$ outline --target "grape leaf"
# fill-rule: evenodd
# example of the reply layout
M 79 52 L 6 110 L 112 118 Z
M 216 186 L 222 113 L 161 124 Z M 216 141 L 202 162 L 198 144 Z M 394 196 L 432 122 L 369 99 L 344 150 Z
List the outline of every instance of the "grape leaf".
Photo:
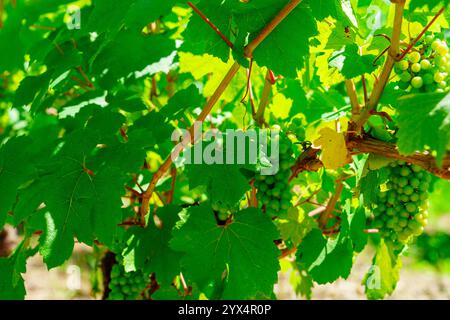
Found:
M 235 214 L 234 221 L 225 226 L 217 225 L 212 209 L 208 205 L 203 205 L 189 209 L 190 214 L 186 223 L 179 229 L 174 231 L 174 237 L 171 243 L 173 249 L 183 252 L 182 265 L 187 277 L 191 279 L 198 284 L 200 288 L 205 288 L 212 279 L 219 278 L 228 269 L 227 281 L 221 299 L 246 299 L 262 296 L 270 297 L 272 293 L 274 284 L 277 280 L 277 273 L 279 269 L 278 250 L 273 242 L 278 236 L 276 229 L 269 218 L 256 209 L 246 209 Z
M 386 295 L 390 295 L 395 289 L 400 276 L 400 269 L 402 264 L 400 259 L 392 254 L 383 240 L 378 244 L 376 253 L 373 260 L 373 264 L 363 281 L 366 294 L 369 299 L 383 299 Z
M 293 207 L 288 210 L 286 219 L 282 218 L 278 220 L 278 228 L 283 239 L 292 241 L 296 245 L 300 243 L 307 233 L 311 230 L 313 225 L 313 221 L 307 216 L 303 210 L 297 207 Z
M 349 276 L 353 262 L 353 251 L 351 247 L 351 243 L 347 237 L 342 235 L 337 239 L 325 239 L 319 229 L 313 229 L 303 240 L 299 246 L 297 251 L 296 260 L 299 264 L 299 268 L 305 268 L 316 282 L 320 284 L 330 283 L 341 277 L 345 279 Z
M 418 151 L 422 151 L 427 147 L 436 152 L 436 160 L 440 166 L 446 153 L 446 148 L 450 140 L 450 93 L 428 93 L 426 94 L 409 95 L 400 98 L 396 107 L 399 113 L 398 120 L 399 130 L 397 134 L 398 140 L 398 146 L 400 153 L 408 155 Z
M 348 156 L 348 150 L 346 146 L 345 138 L 343 133 L 338 133 L 330 128 L 326 127 L 320 130 L 319 132 L 321 136 L 313 143 L 317 146 L 322 146 L 322 151 L 321 160 L 326 168 L 335 170 L 346 165 L 349 161 Z
M 301 68 L 304 64 L 304 59 L 309 53 L 309 38 L 317 35 L 317 28 L 316 23 L 308 7 L 304 4 L 301 4 L 291 12 L 259 46 L 254 52 L 253 56 L 255 61 L 261 66 L 267 67 L 277 74 L 280 74 L 286 77 L 293 78 L 297 78 L 297 70 Z M 239 27 L 239 33 L 236 42 L 237 48 L 249 42 L 272 20 L 288 1 L 284 1 L 272 0 L 272 5 L 259 7 L 254 3 L 255 9 L 244 13 L 235 15 L 236 22 Z M 302 32 L 293 32 L 293 30 L 302 30 Z
M 367 73 L 371 73 L 377 69 L 377 66 L 373 64 L 376 58 L 374 55 L 365 55 L 361 56 L 359 53 L 359 48 L 355 43 L 350 45 L 346 45 L 344 51 L 339 51 L 334 54 L 333 55 L 330 60 L 330 65 L 337 68 L 347 80 Z
M 125 268 L 126 272 L 141 270 L 147 273 L 155 273 L 159 285 L 166 286 L 170 286 L 174 278 L 180 271 L 180 266 L 179 262 L 181 254 L 172 250 L 169 246 L 169 242 L 172 238 L 172 231 L 178 219 L 178 214 L 181 210 L 179 206 L 169 205 L 158 210 L 156 214 L 163 223 L 159 229 L 152 220 L 145 229 L 138 227 L 130 228 L 127 232 L 127 245 L 122 254 L 124 258 Z
M 332 17 L 340 21 L 345 22 L 348 26 L 352 25 L 357 28 L 357 23 L 351 4 L 349 0 L 309 0 L 308 2 L 314 15 L 316 19 L 320 20 L 324 19 L 328 17 Z
M 368 235 L 363 231 L 366 227 L 366 216 L 364 207 L 360 206 L 354 209 L 351 205 L 351 201 L 349 198 L 345 203 L 343 210 L 341 226 L 341 233 L 346 233 L 348 232 L 353 245 L 354 252 L 361 252 L 365 247 L 367 243 L 368 239 Z
M 189 181 L 189 186 L 191 190 L 199 186 L 206 186 L 208 194 L 212 202 L 220 202 L 225 205 L 234 206 L 242 198 L 246 191 L 250 190 L 250 185 L 243 175 L 240 170 L 241 166 L 232 164 L 215 164 L 211 165 L 207 164 L 191 164 L 186 166 L 187 174 Z
M 224 62 L 228 61 L 230 54 L 230 49 L 222 39 L 211 27 L 207 25 L 197 13 L 194 12 L 185 31 L 183 34 L 184 40 L 183 44 L 180 49 L 182 51 L 200 55 L 207 53 L 219 58 Z M 198 9 L 215 25 L 216 25 L 223 34 L 228 38 L 230 38 L 231 20 L 230 18 L 231 12 L 222 6 L 216 1 L 206 0 L 197 4 Z
M 437 6 L 440 5 L 444 6 L 448 5 L 449 1 L 450 0 L 412 0 L 409 6 L 411 10 L 416 10 L 414 9 L 420 8 L 426 6 L 431 10 Z
M 203 101 L 198 89 L 195 85 L 192 85 L 187 88 L 183 90 L 179 90 L 173 97 L 172 96 L 166 106 L 161 111 L 167 118 L 171 120 L 180 118 L 181 115 L 186 111 L 200 106 Z
M 0 300 L 23 300 L 25 296 L 25 288 L 24 281 L 20 273 L 26 273 L 26 258 L 34 254 L 32 250 L 26 250 L 23 246 L 24 242 L 21 242 L 16 248 L 9 258 L 0 257 Z
M 139 71 L 143 69 L 148 65 L 159 61 L 161 58 L 169 56 L 175 50 L 175 42 L 162 35 L 152 35 L 146 37 L 138 33 L 127 31 L 121 31 L 110 44 L 105 47 L 97 56 L 93 64 L 93 71 L 98 74 L 102 74 L 106 85 L 110 86 L 118 79 L 126 76 L 135 71 Z

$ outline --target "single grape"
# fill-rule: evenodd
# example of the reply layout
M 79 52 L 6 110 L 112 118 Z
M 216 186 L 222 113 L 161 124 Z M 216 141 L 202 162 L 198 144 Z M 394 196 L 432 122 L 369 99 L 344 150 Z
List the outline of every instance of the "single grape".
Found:
M 428 59 L 424 59 L 420 62 L 420 66 L 422 70 L 427 70 L 431 69 L 432 65 L 430 61 Z
M 424 40 L 427 45 L 431 45 L 433 42 L 435 38 L 433 35 L 429 35 L 425 36 Z
M 409 83 L 411 81 L 412 77 L 410 73 L 405 71 L 406 72 L 404 72 L 400 75 L 400 79 L 402 82 L 406 82 Z
M 409 66 L 409 65 L 408 61 L 404 60 L 403 60 L 397 63 L 397 65 L 398 69 L 402 71 L 404 71 L 408 70 Z
M 449 49 L 446 44 L 447 43 L 442 43 L 434 50 L 438 51 L 436 52 L 442 56 L 444 56 L 448 54 L 449 53 Z
M 417 63 L 415 63 L 411 65 L 411 71 L 415 73 L 419 73 L 421 70 L 421 64 Z
M 411 81 L 411 86 L 414 88 L 418 89 L 422 87 L 424 83 L 422 77 L 418 76 L 414 77 Z
M 420 53 L 415 51 L 415 52 L 410 53 L 408 58 L 411 63 L 418 63 L 421 59 L 421 57 Z
M 438 39 L 436 39 L 436 40 L 432 42 L 431 47 L 435 52 L 441 45 L 441 41 Z
M 434 75 L 434 80 L 436 83 L 440 83 L 445 80 L 444 74 L 440 72 L 436 72 Z

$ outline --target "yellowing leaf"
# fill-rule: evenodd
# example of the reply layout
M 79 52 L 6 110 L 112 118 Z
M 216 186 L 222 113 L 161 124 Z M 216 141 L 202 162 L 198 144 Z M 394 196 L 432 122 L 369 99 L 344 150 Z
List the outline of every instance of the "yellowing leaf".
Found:
M 293 102 L 293 100 L 285 97 L 283 94 L 276 94 L 273 98 L 272 102 L 270 106 L 270 110 L 275 117 L 278 118 L 284 119 L 288 118 Z
M 321 159 L 325 167 L 326 168 L 335 170 L 342 167 L 348 163 L 348 151 L 346 145 L 345 139 L 343 133 L 339 133 L 330 128 L 324 128 L 319 131 L 321 137 L 314 142 L 315 146 L 321 147 L 322 151 Z

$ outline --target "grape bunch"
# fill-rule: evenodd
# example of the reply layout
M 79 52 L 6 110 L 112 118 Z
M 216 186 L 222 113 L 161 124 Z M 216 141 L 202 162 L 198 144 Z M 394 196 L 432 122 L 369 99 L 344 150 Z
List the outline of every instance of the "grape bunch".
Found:
M 279 143 L 279 169 L 276 175 L 260 175 L 256 177 L 254 184 L 258 191 L 257 193 L 257 197 L 259 205 L 265 212 L 271 216 L 278 216 L 280 211 L 286 211 L 290 208 L 291 193 L 289 187 L 289 178 L 291 174 L 291 167 L 295 164 L 295 159 L 292 157 L 293 153 L 293 145 L 291 141 L 284 133 L 280 132 L 277 136 Z
M 306 134 L 305 129 L 305 125 L 302 120 L 303 119 L 297 118 L 293 118 L 289 126 L 289 131 L 292 132 L 299 141 L 304 141 L 305 139 Z
M 446 42 L 433 34 L 428 34 L 416 51 L 409 53 L 406 58 L 395 65 L 395 70 L 400 79 L 399 88 L 409 92 L 443 92 L 449 89 L 450 58 L 449 49 Z
M 221 225 L 225 224 L 229 220 L 232 215 L 238 211 L 237 208 L 239 206 L 232 206 L 225 204 L 224 204 L 219 201 L 212 203 L 212 208 L 216 216 L 218 224 Z
M 374 218 L 372 226 L 380 231 L 381 236 L 389 242 L 393 243 L 395 249 L 400 249 L 414 236 L 418 236 L 422 234 L 427 223 L 427 206 L 428 190 L 431 179 L 430 175 L 418 166 L 409 164 L 404 162 L 393 162 L 389 168 L 389 179 L 387 183 L 381 187 L 381 191 L 378 195 L 377 206 L 373 211 Z
M 111 300 L 138 300 L 142 298 L 141 294 L 146 288 L 149 282 L 149 277 L 140 271 L 132 272 L 125 272 L 124 268 L 119 264 L 117 263 L 113 265 L 111 272 L 111 279 L 109 285 L 110 292 L 108 299 Z

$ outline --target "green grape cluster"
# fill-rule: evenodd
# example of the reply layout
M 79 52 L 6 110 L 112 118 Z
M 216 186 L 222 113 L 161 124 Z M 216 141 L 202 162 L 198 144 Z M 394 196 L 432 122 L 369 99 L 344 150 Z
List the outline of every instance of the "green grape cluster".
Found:
M 238 211 L 236 206 L 232 206 L 225 204 L 222 203 L 218 201 L 213 203 L 212 204 L 212 208 L 216 215 L 218 223 L 221 224 L 225 224 L 232 215 Z
M 257 190 L 257 197 L 259 205 L 265 212 L 271 216 L 278 216 L 281 211 L 287 211 L 290 206 L 291 194 L 289 186 L 289 178 L 291 174 L 291 167 L 295 164 L 295 159 L 292 157 L 293 153 L 293 145 L 290 139 L 284 134 L 281 131 L 278 136 L 279 142 L 279 169 L 276 175 L 260 175 L 256 177 L 254 185 Z
M 299 141 L 304 141 L 306 136 L 305 128 L 305 124 L 303 123 L 302 119 L 298 118 L 293 118 L 289 126 L 289 131 L 293 133 Z
M 116 263 L 112 268 L 111 273 L 111 279 L 109 285 L 110 292 L 108 299 L 111 300 L 138 300 L 142 298 L 141 294 L 146 288 L 149 282 L 148 276 L 146 276 L 143 272 L 139 271 L 133 272 L 125 272 L 124 268 L 119 264 Z
M 389 168 L 389 179 L 378 195 L 377 206 L 373 211 L 374 218 L 372 227 L 380 230 L 381 236 L 386 240 L 393 243 L 395 248 L 399 249 L 413 237 L 422 234 L 427 223 L 428 214 L 427 209 L 428 190 L 431 179 L 430 175 L 420 167 L 403 162 L 393 162 Z
M 400 79 L 399 86 L 402 89 L 409 92 L 443 92 L 449 89 L 450 59 L 449 49 L 446 42 L 433 34 L 427 34 L 418 48 L 407 55 L 406 59 L 398 62 L 395 67 L 395 70 Z

